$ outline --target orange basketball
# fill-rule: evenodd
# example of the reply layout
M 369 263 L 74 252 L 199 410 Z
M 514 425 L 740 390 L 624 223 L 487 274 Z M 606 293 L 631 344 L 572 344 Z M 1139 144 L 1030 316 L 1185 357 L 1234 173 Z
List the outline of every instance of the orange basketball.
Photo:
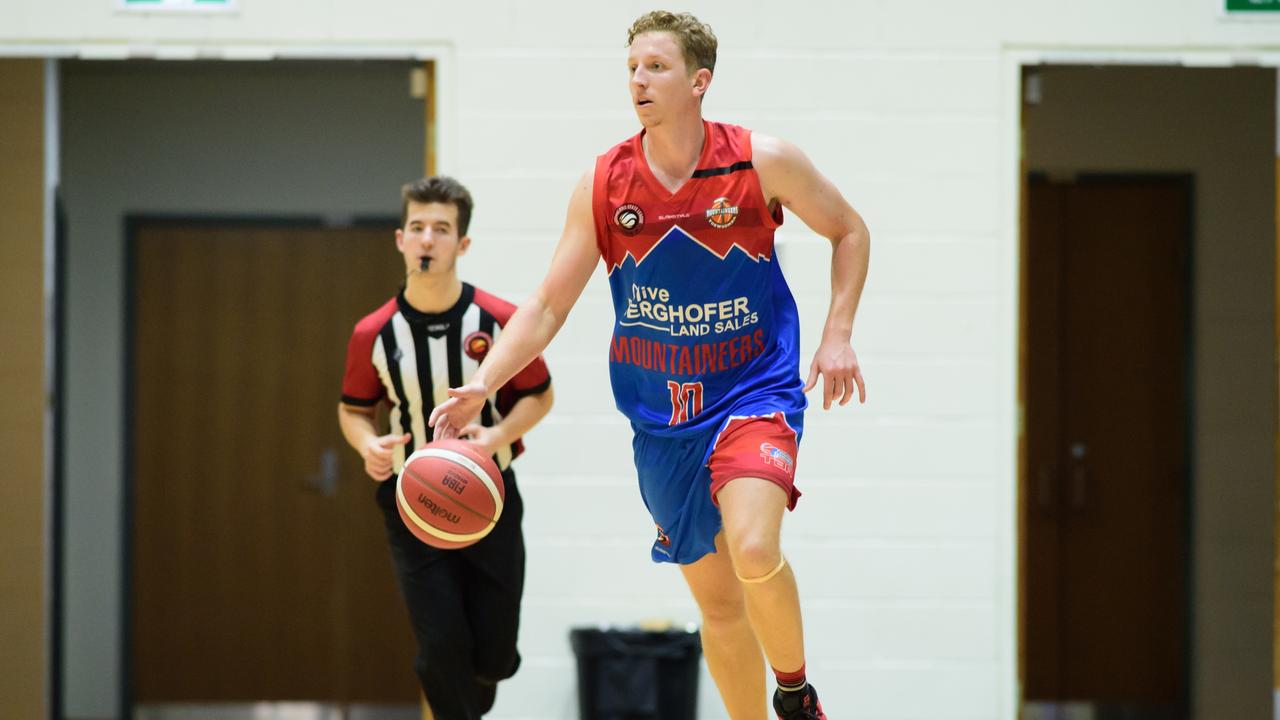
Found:
M 442 549 L 462 548 L 475 543 L 492 531 L 503 509 L 505 490 L 501 474 L 495 462 L 481 453 L 472 442 L 456 439 L 428 443 L 407 458 L 397 481 L 396 494 L 398 511 L 407 528 L 424 543 Z

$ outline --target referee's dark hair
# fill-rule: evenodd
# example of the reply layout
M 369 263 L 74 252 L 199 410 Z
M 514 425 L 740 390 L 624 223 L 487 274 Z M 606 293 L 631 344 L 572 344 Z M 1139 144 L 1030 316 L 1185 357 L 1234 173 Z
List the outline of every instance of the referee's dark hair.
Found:
M 407 219 L 409 202 L 453 204 L 457 208 L 458 226 L 458 237 L 466 236 L 474 204 L 470 193 L 463 185 L 451 177 L 443 176 L 423 177 L 402 187 L 402 202 L 401 225 L 402 229 Z

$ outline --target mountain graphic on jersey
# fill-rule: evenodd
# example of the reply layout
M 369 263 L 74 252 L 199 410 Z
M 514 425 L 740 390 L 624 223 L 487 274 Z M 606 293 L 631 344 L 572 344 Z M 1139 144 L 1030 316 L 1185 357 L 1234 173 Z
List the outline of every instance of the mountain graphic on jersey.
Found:
M 634 266 L 639 266 L 661 245 L 678 245 L 701 249 L 722 261 L 727 260 L 734 249 L 753 262 L 772 261 L 773 247 L 772 238 L 754 235 L 743 237 L 704 230 L 695 236 L 678 225 L 673 225 L 668 231 L 656 239 L 642 235 L 630 238 L 620 238 L 617 244 L 622 254 L 611 260 L 607 269 L 610 275 L 630 258 Z M 674 247 L 670 254 L 673 260 L 687 254 Z M 701 257 L 688 257 L 689 262 L 697 264 Z

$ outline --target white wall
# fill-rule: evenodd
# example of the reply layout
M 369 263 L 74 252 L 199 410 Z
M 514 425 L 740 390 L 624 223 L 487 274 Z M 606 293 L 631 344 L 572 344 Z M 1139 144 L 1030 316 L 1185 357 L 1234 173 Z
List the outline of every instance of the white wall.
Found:
M 715 28 L 723 44 L 706 114 L 789 138 L 805 149 L 866 216 L 874 233 L 872 271 L 854 335 L 871 393 L 868 406 L 811 414 L 799 473 L 806 496 L 787 524 L 785 541 L 805 596 L 812 674 L 831 710 L 862 719 L 1015 717 L 1015 550 L 1017 83 L 1013 53 L 1184 49 L 1247 54 L 1280 50 L 1277 26 L 1219 21 L 1208 0 L 954 1 L 818 0 L 780 5 L 755 0 L 686 3 Z M 625 100 L 624 30 L 649 3 L 369 1 L 362 3 L 241 0 L 242 11 L 228 17 L 153 17 L 113 14 L 109 0 L 5 0 L 0 9 L 0 50 L 72 52 L 82 46 L 95 53 L 219 51 L 304 53 L 328 43 L 376 54 L 445 46 L 442 168 L 469 183 L 478 197 L 473 263 L 502 252 L 511 271 L 486 282 L 516 297 L 530 289 L 559 229 L 571 182 L 603 149 L 636 129 Z M 572 667 L 564 630 L 573 624 L 656 616 L 691 620 L 696 614 L 674 570 L 648 564 L 651 529 L 633 486 L 627 432 L 603 391 L 609 302 L 598 278 L 548 355 L 560 392 L 556 415 L 533 434 L 521 471 L 528 504 L 529 582 L 522 644 L 528 663 L 502 691 L 494 718 L 571 718 Z M 825 302 L 827 249 L 792 218 L 782 232 L 782 258 L 802 308 L 806 353 L 811 351 Z M 119 399 L 89 406 L 72 405 L 106 435 L 94 441 L 110 450 Z M 92 336 L 104 361 L 80 372 L 110 378 L 119 361 L 119 335 L 97 329 Z M 707 683 L 703 718 L 723 717 Z M 105 279 L 104 308 L 120 293 Z M 102 483 L 119 486 L 109 470 Z M 563 459 L 583 459 L 569 471 Z

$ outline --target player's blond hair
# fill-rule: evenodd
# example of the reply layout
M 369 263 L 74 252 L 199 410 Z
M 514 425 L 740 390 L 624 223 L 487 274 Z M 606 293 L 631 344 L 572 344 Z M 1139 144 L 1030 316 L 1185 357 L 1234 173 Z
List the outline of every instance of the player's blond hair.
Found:
M 644 14 L 633 23 L 628 32 L 627 48 L 633 43 L 636 36 L 650 32 L 668 32 L 674 36 L 682 49 L 687 68 L 690 74 L 704 68 L 713 72 L 716 60 L 717 40 L 710 26 L 700 21 L 690 13 L 673 13 L 668 11 L 658 10 Z

